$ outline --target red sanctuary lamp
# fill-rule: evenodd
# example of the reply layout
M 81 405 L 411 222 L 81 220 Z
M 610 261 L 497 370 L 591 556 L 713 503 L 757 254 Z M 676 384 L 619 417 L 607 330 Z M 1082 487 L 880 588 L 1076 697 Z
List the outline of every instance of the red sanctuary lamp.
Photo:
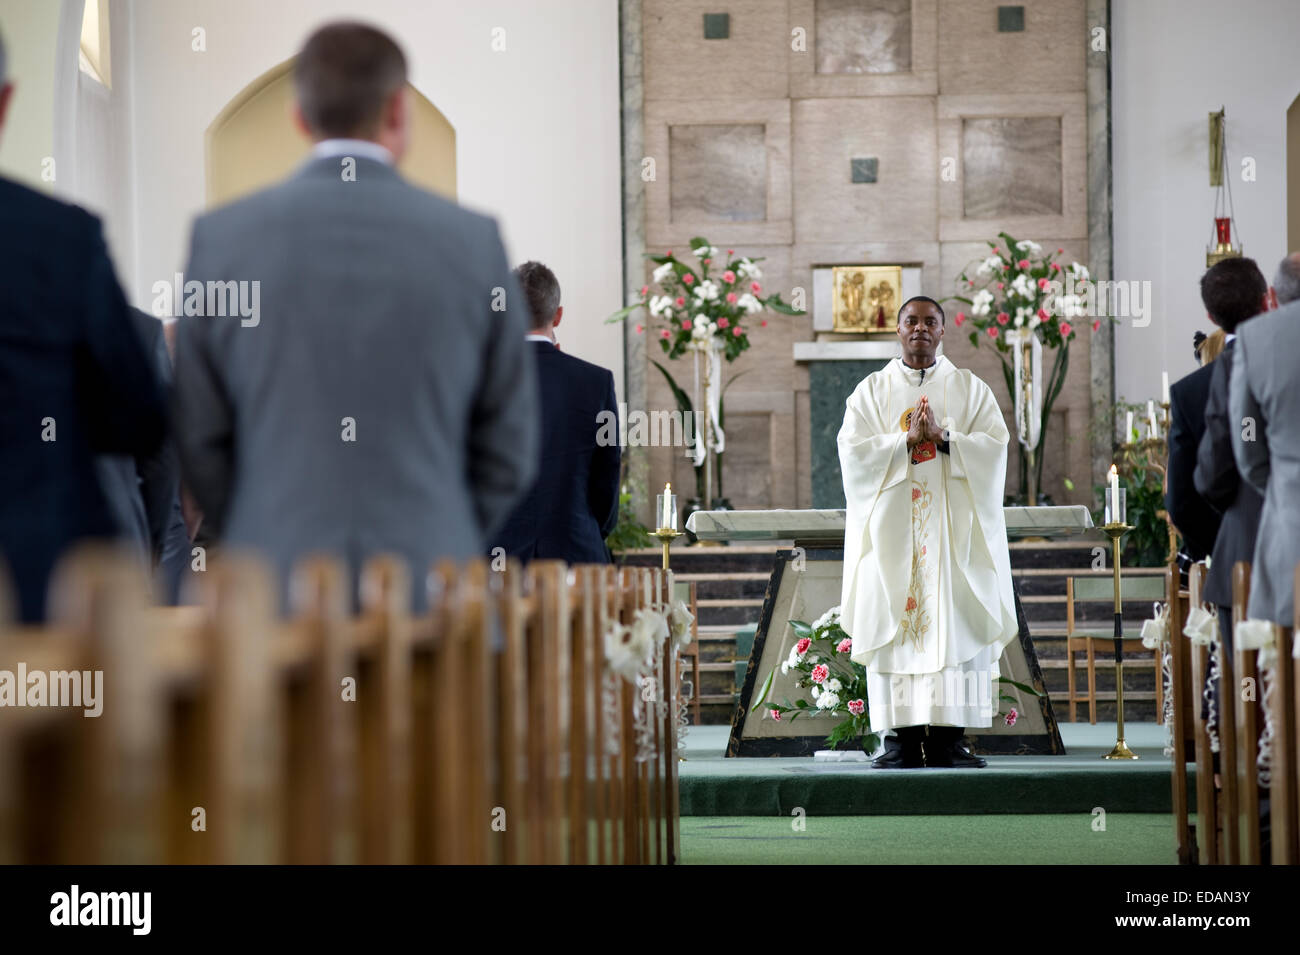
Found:
M 1226 159 L 1226 121 L 1225 110 L 1209 114 L 1210 186 L 1216 187 L 1214 229 L 1214 242 L 1212 247 L 1207 247 L 1206 260 L 1207 269 L 1223 259 L 1242 256 L 1242 249 L 1239 243 L 1234 247 L 1232 239 L 1233 208 Z

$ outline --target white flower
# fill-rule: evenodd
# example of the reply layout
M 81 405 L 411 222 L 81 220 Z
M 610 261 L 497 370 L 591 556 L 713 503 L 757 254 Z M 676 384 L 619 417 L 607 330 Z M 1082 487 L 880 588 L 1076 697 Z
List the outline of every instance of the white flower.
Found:
M 1061 295 L 1057 301 L 1061 316 L 1065 318 L 1072 318 L 1084 315 L 1083 299 L 1079 295 Z
M 710 334 L 708 319 L 702 315 L 697 315 L 693 321 L 691 334 L 694 341 L 700 341 L 708 338 Z
M 1023 298 L 1031 300 L 1035 299 L 1035 288 L 1027 274 L 1023 273 L 1017 275 L 1011 286 L 1011 290 Z
M 787 666 L 792 667 L 796 666 L 799 661 L 799 656 L 796 647 L 792 646 L 790 653 L 786 661 L 785 660 Z
M 1003 263 L 1002 259 L 998 256 L 994 255 L 987 258 L 981 263 L 977 270 L 977 274 L 982 275 L 986 275 L 996 269 L 1000 271 Z
M 693 254 L 698 258 L 711 258 L 717 255 L 718 249 L 708 244 L 703 244 L 692 249 Z
M 818 655 L 814 654 L 807 657 L 807 662 L 816 664 L 820 659 Z
M 672 310 L 673 300 L 670 296 L 651 296 L 649 303 L 649 310 L 651 315 L 657 317 L 670 315 Z
M 694 618 L 684 601 L 676 600 L 671 607 L 668 616 L 668 625 L 676 650 L 682 650 L 691 643 Z
M 1027 321 L 1032 322 L 1034 318 L 1034 309 L 1023 306 L 1017 306 L 1014 317 L 1014 326 L 1018 328 L 1023 327 Z
M 821 688 L 817 685 L 811 686 L 811 694 L 814 700 L 818 699 L 821 692 Z
M 971 309 L 972 315 L 979 317 L 989 314 L 994 297 L 992 293 L 986 289 L 981 289 L 975 295 L 972 301 Z
M 637 674 L 646 664 L 657 646 L 669 636 L 668 623 L 662 614 L 643 609 L 637 612 L 636 618 L 630 627 L 619 625 L 612 627 L 605 635 L 605 651 L 610 668 L 630 682 L 635 681 Z
M 653 281 L 658 284 L 662 284 L 669 274 L 673 274 L 674 270 L 672 263 L 666 262 L 656 268 L 652 274 Z
M 790 667 L 790 663 L 788 660 L 782 662 L 780 669 L 782 675 L 787 675 L 789 671 Z
M 1088 281 L 1090 273 L 1087 268 L 1077 262 L 1073 262 L 1069 269 L 1072 278 L 1076 281 Z
M 703 301 L 710 301 L 718 299 L 719 289 L 717 284 L 711 280 L 707 280 L 698 284 L 694 290 L 694 295 L 699 299 Z
M 749 258 L 742 258 L 735 267 L 739 275 L 751 280 L 756 280 L 762 277 L 762 271 Z
M 829 690 L 838 693 L 842 688 L 842 683 L 836 678 L 831 678 L 826 685 Z
M 737 302 L 738 306 L 751 314 L 762 311 L 763 307 L 762 303 L 751 293 L 747 292 L 740 296 Z
M 838 605 L 825 612 L 812 626 L 813 630 L 819 630 L 839 621 L 841 608 Z
M 832 710 L 839 704 L 840 700 L 838 694 L 828 689 L 817 698 L 817 708 L 821 709 Z
M 1017 243 L 1017 248 L 1023 251 L 1027 251 L 1035 255 L 1040 254 L 1043 248 L 1037 243 L 1030 240 L 1023 240 Z

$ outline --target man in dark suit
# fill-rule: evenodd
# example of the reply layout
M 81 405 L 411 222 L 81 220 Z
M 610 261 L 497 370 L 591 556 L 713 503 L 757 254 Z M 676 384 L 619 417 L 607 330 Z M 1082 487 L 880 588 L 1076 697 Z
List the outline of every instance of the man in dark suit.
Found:
M 313 551 L 334 555 L 346 561 L 356 582 L 364 560 L 381 552 L 399 555 L 412 569 L 415 609 L 425 606 L 424 576 L 435 559 L 477 557 L 534 477 L 538 429 L 535 372 L 523 340 L 528 319 L 494 221 L 408 184 L 393 167 L 407 147 L 410 109 L 405 56 L 387 34 L 363 24 L 337 23 L 322 27 L 309 37 L 294 66 L 298 125 L 315 142 L 311 158 L 283 183 L 202 216 L 195 222 L 186 279 L 224 296 L 225 310 L 179 318 L 176 341 L 177 440 L 186 484 L 203 512 L 203 524 L 224 544 L 268 555 L 285 584 L 294 562 Z
M 537 480 L 490 545 L 526 562 L 532 559 L 561 559 L 571 563 L 607 563 L 610 558 L 604 540 L 617 524 L 620 463 L 619 442 L 602 439 L 601 435 L 618 435 L 617 407 L 613 375 L 609 370 L 560 352 L 553 335 L 562 318 L 560 286 L 553 272 L 541 263 L 527 262 L 514 271 L 530 307 L 533 328 L 527 338 L 537 366 L 541 394 L 542 432 Z
M 0 551 L 15 586 L 20 619 L 32 623 L 44 619 L 48 578 L 59 556 L 77 539 L 114 536 L 116 528 L 95 472 L 94 455 L 104 451 L 146 456 L 161 442 L 165 425 L 162 399 L 111 265 L 98 218 L 0 177 Z M 6 82 L 4 49 L 0 38 L 0 130 L 14 89 Z
M 1203 560 L 1213 550 L 1221 515 L 1197 491 L 1193 477 L 1197 461 L 1197 452 L 1205 427 L 1205 412 L 1213 366 L 1209 363 L 1181 379 L 1170 388 L 1171 417 L 1165 502 L 1170 519 L 1183 538 L 1183 553 L 1193 562 Z M 1215 273 L 1216 269 L 1230 261 L 1254 263 L 1249 260 L 1236 259 L 1217 264 L 1202 278 L 1202 294 L 1212 321 L 1220 321 L 1206 296 L 1207 280 L 1215 288 L 1222 275 L 1229 285 L 1235 284 L 1226 277 L 1238 275 L 1235 271 Z M 1234 315 L 1229 320 L 1234 323 L 1247 316 Z
M 1249 319 L 1270 310 L 1273 304 L 1264 277 L 1252 259 L 1232 257 L 1214 265 L 1201 279 L 1201 294 L 1211 320 L 1225 330 L 1227 340 L 1220 356 L 1210 365 L 1211 377 L 1205 412 L 1205 431 L 1199 445 L 1194 480 L 1199 494 L 1223 516 L 1212 551 L 1204 598 L 1219 608 L 1220 632 L 1227 650 L 1232 652 L 1232 568 L 1237 561 L 1252 561 L 1264 496 L 1240 476 L 1232 449 L 1232 426 L 1228 417 L 1228 402 L 1237 327 Z

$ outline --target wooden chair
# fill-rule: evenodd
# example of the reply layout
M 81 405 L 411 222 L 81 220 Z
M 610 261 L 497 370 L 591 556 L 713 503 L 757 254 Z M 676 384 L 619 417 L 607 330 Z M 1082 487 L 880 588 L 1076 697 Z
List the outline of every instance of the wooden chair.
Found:
M 1070 722 L 1076 721 L 1078 703 L 1087 701 L 1090 723 L 1095 724 L 1097 704 L 1095 642 L 1104 640 L 1106 646 L 1113 646 L 1113 628 L 1084 630 L 1076 626 L 1075 604 L 1085 602 L 1114 604 L 1113 576 L 1067 577 L 1067 636 L 1066 640 L 1067 702 Z M 1121 575 L 1121 601 L 1137 600 L 1162 601 L 1167 599 L 1165 578 L 1154 575 Z M 1163 683 L 1159 653 L 1147 657 L 1139 636 L 1122 639 L 1126 662 L 1130 660 L 1129 647 L 1141 652 L 1146 659 L 1154 663 L 1156 675 L 1155 699 L 1158 713 L 1163 712 Z M 1079 695 L 1076 687 L 1075 654 L 1081 651 L 1086 653 L 1087 695 Z

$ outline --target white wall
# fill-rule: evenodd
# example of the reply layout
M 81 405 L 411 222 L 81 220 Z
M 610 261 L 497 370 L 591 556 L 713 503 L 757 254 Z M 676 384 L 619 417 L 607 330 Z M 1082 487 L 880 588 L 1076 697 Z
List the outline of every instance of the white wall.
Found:
M 1115 278 L 1152 282 L 1153 308 L 1151 325 L 1140 329 L 1126 322 L 1116 334 L 1115 393 L 1131 400 L 1159 397 L 1161 369 L 1168 369 L 1173 381 L 1195 369 L 1190 342 L 1195 329 L 1211 329 L 1199 296 L 1198 280 L 1205 270 L 1205 246 L 1211 241 L 1214 191 L 1208 184 L 1207 113 L 1226 107 L 1228 163 L 1237 228 L 1246 255 L 1255 259 L 1269 281 L 1286 249 L 1285 133 L 1287 108 L 1300 92 L 1300 60 L 1295 49 L 1300 33 L 1300 2 L 1285 0 L 1117 0 L 1112 5 L 1112 76 Z M 1255 159 L 1257 180 L 1243 182 L 1240 161 L 1247 156 Z
M 601 323 L 622 304 L 620 146 L 617 4 L 606 0 L 436 0 L 420 3 L 392 0 L 128 0 L 124 5 L 129 38 L 114 50 L 114 87 L 129 89 L 130 109 L 119 114 L 119 134 L 130 139 L 129 175 L 121 187 L 134 197 L 127 212 L 110 202 L 97 209 L 109 220 L 109 234 L 131 236 L 119 263 L 130 299 L 148 309 L 152 284 L 184 267 L 192 217 L 203 210 L 205 199 L 205 132 L 222 108 L 250 82 L 294 54 L 308 33 L 322 22 L 342 18 L 365 19 L 389 31 L 406 50 L 413 82 L 444 114 L 457 130 L 458 197 L 463 205 L 499 218 L 512 263 L 538 258 L 555 269 L 564 290 L 565 320 L 559 336 L 566 351 L 613 369 L 623 394 L 622 329 Z M 206 52 L 192 51 L 192 30 L 206 30 Z M 493 30 L 505 29 L 505 51 L 492 51 Z
M 53 154 L 55 56 L 61 9 L 58 0 L 0 0 L 0 32 L 4 35 L 8 63 L 6 72 L 15 89 L 4 128 L 0 133 L 0 174 L 32 187 L 53 190 L 54 184 L 42 179 L 42 162 Z

